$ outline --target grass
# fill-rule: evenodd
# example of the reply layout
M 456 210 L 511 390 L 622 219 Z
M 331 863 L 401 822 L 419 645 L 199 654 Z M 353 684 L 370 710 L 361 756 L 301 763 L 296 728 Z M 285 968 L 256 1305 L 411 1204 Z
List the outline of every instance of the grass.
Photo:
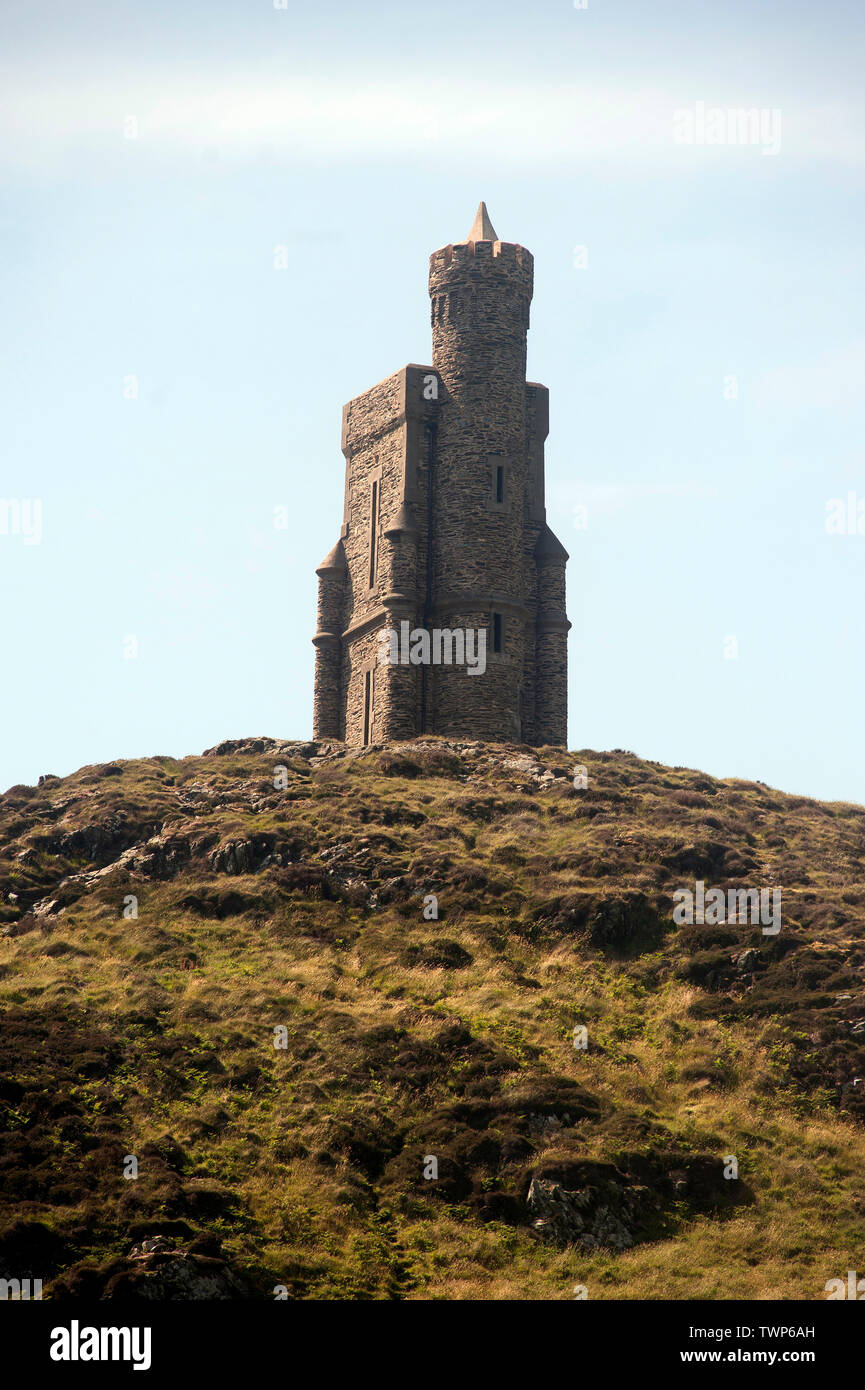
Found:
M 629 753 L 537 751 L 551 770 L 587 766 L 590 786 L 578 792 L 564 777 L 546 787 L 502 762 L 521 750 L 453 747 L 434 739 L 311 763 L 299 747 L 244 742 L 199 758 L 134 760 L 7 792 L 0 805 L 2 1076 L 0 1089 L 0 1266 L 10 1230 L 46 1228 L 55 1237 L 47 1291 L 57 1298 L 74 1291 L 79 1271 L 125 1255 L 144 1230 L 218 1234 L 232 1266 L 259 1297 L 283 1283 L 296 1298 L 568 1299 L 581 1283 L 593 1298 L 822 1298 L 826 1281 L 861 1265 L 863 1132 L 865 1047 L 851 1027 L 865 1012 L 865 808 L 793 798 L 760 785 L 642 762 Z M 525 1199 L 533 1176 L 593 1192 L 602 1172 L 643 1202 L 627 1250 L 540 1241 Z M 671 892 L 700 876 L 715 887 L 781 885 L 784 927 L 776 939 L 752 927 L 674 928 Z M 249 847 L 248 871 L 229 873 L 214 853 L 240 841 Z M 427 1154 L 439 1158 L 439 1180 L 422 1179 Z M 424 895 L 437 895 L 438 920 L 423 917 Z M 139 1157 L 139 1179 L 123 1179 L 128 1154 Z M 738 1159 L 738 1182 L 722 1177 L 727 1155 Z M 289 768 L 286 790 L 273 788 L 275 765 Z M 736 968 L 742 950 L 757 950 L 753 969 Z M 588 1049 L 573 1047 L 576 1026 L 588 1028 Z M 139 915 L 122 916 L 131 893 Z

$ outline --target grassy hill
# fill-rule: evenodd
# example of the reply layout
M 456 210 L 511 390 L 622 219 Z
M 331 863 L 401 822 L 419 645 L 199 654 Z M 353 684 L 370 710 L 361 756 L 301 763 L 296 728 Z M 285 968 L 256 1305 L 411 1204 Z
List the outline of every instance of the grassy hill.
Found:
M 0 1277 L 43 1277 L 47 1297 L 271 1297 L 277 1285 L 296 1298 L 572 1298 L 578 1284 L 593 1298 L 825 1298 L 825 1282 L 861 1265 L 865 1136 L 865 808 L 786 795 L 761 785 L 647 763 L 630 754 L 466 744 L 434 738 L 365 750 L 257 739 L 222 744 L 199 757 L 131 760 L 8 790 L 0 811 Z M 750 925 L 674 926 L 672 893 L 699 880 L 720 888 L 781 886 L 783 927 L 776 937 Z M 574 765 L 586 765 L 588 786 L 574 789 Z

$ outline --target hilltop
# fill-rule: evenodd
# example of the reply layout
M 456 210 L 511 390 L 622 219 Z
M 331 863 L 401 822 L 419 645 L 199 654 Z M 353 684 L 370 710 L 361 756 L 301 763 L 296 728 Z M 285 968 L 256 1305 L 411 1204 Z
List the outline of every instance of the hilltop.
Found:
M 865 808 L 782 794 L 763 785 L 650 763 L 626 752 L 579 752 L 429 739 L 366 749 L 261 738 L 226 742 L 197 757 L 129 760 L 9 789 L 0 805 L 0 1277 L 43 1277 L 48 1297 L 271 1297 L 278 1285 L 294 1298 L 572 1298 L 578 1284 L 593 1298 L 823 1298 L 825 1282 L 853 1268 L 865 1202 Z M 672 893 L 699 880 L 720 888 L 781 886 L 782 930 L 772 937 L 753 925 L 675 926 Z M 574 788 L 576 765 L 586 767 L 587 786 Z

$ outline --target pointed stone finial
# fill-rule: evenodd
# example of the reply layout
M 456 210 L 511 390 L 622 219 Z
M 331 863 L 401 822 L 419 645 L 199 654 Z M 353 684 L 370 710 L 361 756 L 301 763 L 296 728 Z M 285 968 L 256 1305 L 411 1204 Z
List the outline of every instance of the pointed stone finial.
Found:
M 474 222 L 467 238 L 469 242 L 486 241 L 493 242 L 499 240 L 488 214 L 485 202 L 480 201 Z

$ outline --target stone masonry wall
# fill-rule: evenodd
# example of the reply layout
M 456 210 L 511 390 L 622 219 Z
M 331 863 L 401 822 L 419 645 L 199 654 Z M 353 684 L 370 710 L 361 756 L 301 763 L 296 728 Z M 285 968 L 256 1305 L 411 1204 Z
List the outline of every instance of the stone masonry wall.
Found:
M 343 411 L 343 450 L 346 460 L 343 570 L 321 567 L 315 706 L 318 735 L 342 737 L 351 745 L 363 743 L 366 673 L 372 671 L 371 742 L 412 737 L 422 731 L 475 738 L 564 743 L 566 737 L 567 623 L 564 605 L 564 561 L 568 558 L 545 524 L 543 450 L 548 418 L 547 389 L 525 379 L 526 343 L 533 278 L 533 258 L 522 246 L 496 241 L 471 241 L 438 250 L 429 261 L 434 365 L 405 367 L 349 403 Z M 469 676 L 465 666 L 382 666 L 378 633 L 403 621 L 417 627 L 486 631 L 486 672 Z M 375 581 L 369 583 L 372 483 L 377 482 Z M 493 615 L 500 614 L 502 650 L 494 652 Z

